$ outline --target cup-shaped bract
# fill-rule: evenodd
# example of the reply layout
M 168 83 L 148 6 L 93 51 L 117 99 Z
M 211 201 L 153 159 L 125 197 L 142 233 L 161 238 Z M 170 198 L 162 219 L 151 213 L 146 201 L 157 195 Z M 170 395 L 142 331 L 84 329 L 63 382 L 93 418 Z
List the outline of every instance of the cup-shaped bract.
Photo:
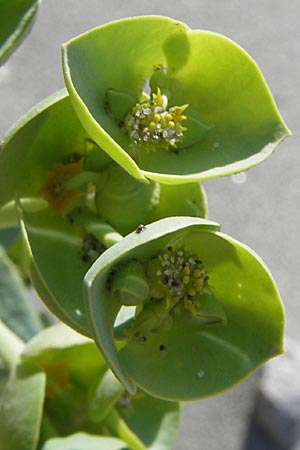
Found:
M 268 359 L 282 352 L 284 313 L 279 294 L 269 271 L 257 255 L 246 246 L 219 231 L 218 225 L 206 220 L 187 217 L 177 217 L 160 220 L 130 234 L 100 256 L 87 273 L 84 280 L 88 310 L 93 336 L 114 373 L 131 393 L 137 386 L 154 396 L 174 400 L 189 400 L 206 397 L 227 389 L 245 377 Z M 128 302 L 121 303 L 121 274 L 127 298 L 131 289 L 137 298 L 141 291 L 141 301 L 137 300 L 135 313 L 127 307 Z M 148 296 L 145 301 L 145 289 L 140 289 L 141 280 L 135 281 L 138 271 L 130 268 L 138 262 L 143 270 L 142 283 L 148 282 Z M 123 322 L 120 318 L 120 313 L 124 310 L 132 316 Z M 125 341 L 119 352 L 116 345 L 117 340 Z
M 168 184 L 190 182 L 239 172 L 259 163 L 269 156 L 280 142 L 289 132 L 280 116 L 268 87 L 258 67 L 246 52 L 233 42 L 221 35 L 207 31 L 191 30 L 184 24 L 166 17 L 154 16 L 142 16 L 117 21 L 101 26 L 71 40 L 63 45 L 63 67 L 66 85 L 78 117 L 89 134 L 105 151 L 133 176 L 144 181 L 148 178 Z

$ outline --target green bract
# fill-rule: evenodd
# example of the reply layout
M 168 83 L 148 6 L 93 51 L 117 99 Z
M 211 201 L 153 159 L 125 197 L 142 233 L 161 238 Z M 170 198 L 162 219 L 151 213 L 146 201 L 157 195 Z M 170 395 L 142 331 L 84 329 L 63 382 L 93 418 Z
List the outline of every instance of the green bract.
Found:
M 223 36 L 206 31 L 192 30 L 182 23 L 163 17 L 151 16 L 125 19 L 107 24 L 75 38 L 63 45 L 63 67 L 67 89 L 78 117 L 92 139 L 128 172 L 135 178 L 144 181 L 148 178 L 168 184 L 183 183 L 225 175 L 244 170 L 262 161 L 271 154 L 278 144 L 289 132 L 280 116 L 267 85 L 254 61 L 237 45 Z
M 88 312 L 93 336 L 114 373 L 131 393 L 138 386 L 152 395 L 168 399 L 188 400 L 210 396 L 228 388 L 250 373 L 269 358 L 281 353 L 284 316 L 281 301 L 273 280 L 265 265 L 249 248 L 218 231 L 218 225 L 202 219 L 178 217 L 161 220 L 131 234 L 101 255 L 84 277 Z M 123 276 L 123 295 L 128 298 L 128 288 L 137 299 L 135 313 L 122 302 L 122 281 L 120 272 Z M 139 263 L 144 272 L 140 280 L 135 280 L 131 273 L 130 264 Z M 131 318 L 123 323 L 119 316 L 120 310 L 125 312 L 126 318 L 131 313 Z M 115 339 L 126 342 L 121 351 L 117 351 Z M 149 294 L 139 286 L 148 281 Z M 139 277 L 136 268 L 132 273 Z
M 31 26 L 38 8 L 39 0 L 0 0 L 0 63 L 2 63 L 17 46 Z

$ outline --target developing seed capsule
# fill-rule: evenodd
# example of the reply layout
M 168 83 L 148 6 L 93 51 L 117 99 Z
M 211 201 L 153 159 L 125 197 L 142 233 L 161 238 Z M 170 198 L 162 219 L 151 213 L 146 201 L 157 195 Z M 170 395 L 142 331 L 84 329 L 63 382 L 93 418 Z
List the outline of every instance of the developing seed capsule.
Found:
M 149 296 L 149 286 L 144 273 L 142 265 L 136 261 L 131 261 L 123 266 L 119 268 L 113 278 L 111 288 L 112 295 L 119 301 L 122 305 L 129 306 L 137 305 L 146 301 Z

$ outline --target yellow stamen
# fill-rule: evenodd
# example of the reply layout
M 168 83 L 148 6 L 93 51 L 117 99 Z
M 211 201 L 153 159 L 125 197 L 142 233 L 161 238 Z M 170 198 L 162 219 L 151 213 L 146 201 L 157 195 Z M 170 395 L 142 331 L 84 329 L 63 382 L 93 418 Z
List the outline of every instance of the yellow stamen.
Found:
M 182 141 L 186 128 L 182 126 L 182 122 L 187 119 L 182 113 L 189 105 L 175 106 L 167 109 L 168 100 L 166 96 L 161 94 L 160 88 L 157 88 L 157 93 L 152 93 L 152 99 L 142 103 L 138 103 L 133 107 L 132 111 L 127 117 L 125 121 L 127 129 L 133 145 L 142 147 L 148 150 L 155 150 L 159 148 L 170 150 L 176 148 L 177 144 Z

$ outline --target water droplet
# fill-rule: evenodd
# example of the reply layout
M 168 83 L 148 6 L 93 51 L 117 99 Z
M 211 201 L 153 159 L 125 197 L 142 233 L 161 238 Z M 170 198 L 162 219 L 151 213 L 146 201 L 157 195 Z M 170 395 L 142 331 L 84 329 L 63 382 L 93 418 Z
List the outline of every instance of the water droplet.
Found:
M 244 172 L 240 172 L 240 173 L 232 175 L 232 177 L 231 177 L 233 182 L 237 184 L 241 184 L 245 182 L 247 178 L 247 174 Z
M 200 379 L 204 377 L 205 373 L 203 370 L 199 370 L 197 373 L 197 377 Z
M 75 313 L 77 316 L 82 316 L 82 312 L 78 309 L 77 310 L 76 308 Z

